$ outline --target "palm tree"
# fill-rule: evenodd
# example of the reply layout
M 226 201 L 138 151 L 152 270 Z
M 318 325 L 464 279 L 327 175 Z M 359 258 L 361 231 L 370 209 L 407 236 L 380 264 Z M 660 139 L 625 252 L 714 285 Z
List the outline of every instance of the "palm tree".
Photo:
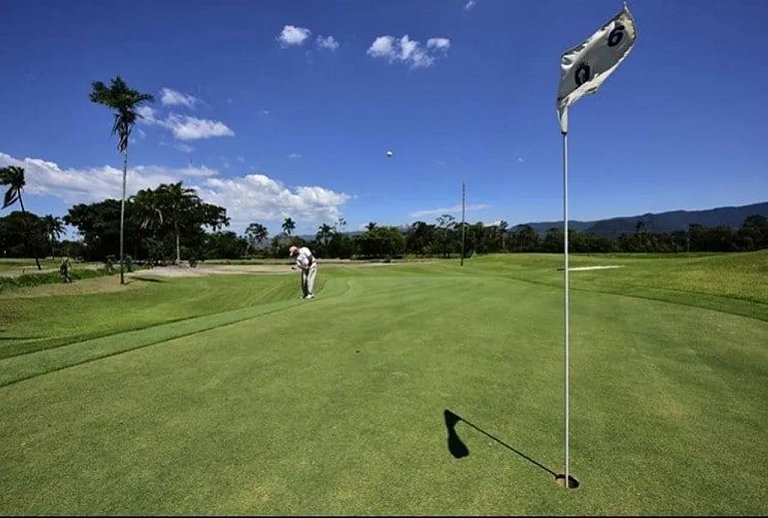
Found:
M 331 238 L 332 237 L 333 229 L 329 224 L 323 223 L 318 229 L 316 236 L 316 238 L 323 246 L 327 245 Z
M 25 208 L 23 203 L 22 192 L 25 185 L 25 177 L 23 168 L 14 166 L 0 168 L 0 185 L 9 186 L 5 194 L 3 208 L 4 209 L 13 204 L 18 200 L 24 217 L 24 221 L 27 221 Z M 35 260 L 38 270 L 41 270 L 36 248 L 33 243 L 32 247 Z M 25 235 L 28 234 L 28 228 L 25 228 Z
M 255 249 L 254 241 L 256 244 L 260 244 L 267 239 L 269 233 L 265 226 L 259 223 L 251 223 L 246 230 L 246 234 L 248 235 L 249 241 L 250 246 Z
M 295 229 L 295 222 L 289 217 L 284 220 L 284 221 L 282 225 L 283 232 L 288 236 L 292 234 Z
M 180 265 L 180 242 L 181 230 L 187 227 L 189 222 L 187 216 L 191 215 L 195 208 L 201 206 L 201 201 L 194 189 L 183 187 L 181 181 L 174 184 L 161 184 L 155 191 L 147 190 L 139 191 L 133 199 L 143 228 L 151 227 L 158 228 L 165 226 L 172 228 L 175 237 L 176 247 L 176 263 Z
M 124 285 L 124 223 L 125 199 L 128 153 L 128 145 L 131 132 L 139 116 L 137 109 L 146 102 L 152 102 L 154 99 L 152 95 L 142 93 L 129 87 L 119 75 L 112 79 L 109 87 L 99 81 L 93 82 L 90 100 L 95 103 L 103 105 L 114 110 L 114 122 L 111 134 L 118 136 L 118 152 L 123 155 L 124 161 L 122 184 L 122 195 L 120 229 L 120 282 Z
M 365 227 L 368 232 L 369 230 L 369 232 L 375 229 L 377 225 L 375 222 L 369 222 Z
M 508 222 L 501 220 L 498 225 L 498 228 L 501 233 L 501 237 L 502 251 L 506 251 L 505 246 L 505 239 L 507 231 L 508 226 Z
M 47 215 L 43 218 L 43 222 L 46 235 L 50 240 L 51 244 L 52 258 L 55 259 L 55 242 L 64 232 L 64 226 L 62 221 L 59 217 L 55 217 L 51 215 Z

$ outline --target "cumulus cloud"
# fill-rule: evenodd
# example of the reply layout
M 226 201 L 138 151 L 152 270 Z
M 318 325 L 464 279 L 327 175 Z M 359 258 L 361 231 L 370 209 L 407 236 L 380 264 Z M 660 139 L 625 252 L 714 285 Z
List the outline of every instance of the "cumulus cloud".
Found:
M 446 38 L 430 38 L 427 42 L 427 48 L 434 48 L 439 50 L 446 51 L 449 49 L 451 44 L 450 39 Z
M 161 101 L 164 106 L 168 106 L 181 105 L 190 108 L 194 108 L 196 104 L 200 102 L 199 98 L 186 94 L 182 93 L 166 87 L 161 89 Z
M 377 37 L 368 49 L 367 54 L 373 57 L 386 59 L 391 63 L 399 62 L 407 64 L 412 68 L 423 68 L 433 66 L 438 57 L 445 55 L 450 47 L 450 38 L 430 38 L 425 47 L 418 40 L 411 40 L 407 34 L 397 40 L 392 36 L 386 35 Z
M 199 191 L 202 199 L 228 208 L 228 216 L 235 221 L 247 222 L 257 220 L 280 221 L 289 216 L 297 221 L 314 223 L 334 220 L 341 215 L 340 206 L 349 199 L 349 195 L 318 186 L 301 186 L 290 188 L 278 181 L 262 174 L 249 174 L 241 177 L 229 178 L 208 178 Z
M 337 50 L 340 46 L 338 42 L 331 36 L 326 37 L 318 36 L 316 40 L 317 46 L 322 49 L 327 49 L 333 51 Z
M 82 169 L 62 169 L 57 163 L 35 158 L 18 159 L 0 152 L 0 167 L 12 165 L 24 168 L 26 181 L 25 193 L 36 195 L 48 195 L 57 197 L 68 203 L 90 203 L 108 198 L 119 199 L 122 195 L 122 169 L 110 166 L 106 166 Z M 129 168 L 127 176 L 127 192 L 130 196 L 140 189 L 153 188 L 162 183 L 171 183 L 192 178 L 204 178 L 216 175 L 217 171 L 202 167 L 170 168 L 155 166 L 137 166 Z
M 285 48 L 289 46 L 296 46 L 300 45 L 311 35 L 311 31 L 308 29 L 291 25 L 285 25 L 279 36 L 276 39 L 281 42 L 281 47 Z
M 149 125 L 156 125 L 171 130 L 175 138 L 182 140 L 189 140 L 202 139 L 219 136 L 234 136 L 234 132 L 222 122 L 199 118 L 175 113 L 171 113 L 165 117 L 158 117 L 155 109 L 147 106 L 142 106 L 136 110 L 141 117 L 140 122 Z
M 140 189 L 155 188 L 160 184 L 182 181 L 188 186 L 195 189 L 204 201 L 224 207 L 232 221 L 232 228 L 237 230 L 253 221 L 273 221 L 277 223 L 288 217 L 307 225 L 336 220 L 341 214 L 340 208 L 349 199 L 349 195 L 319 186 L 286 186 L 279 181 L 263 174 L 250 174 L 225 178 L 217 170 L 202 166 L 196 167 L 172 168 L 154 165 L 144 166 L 129 167 L 127 178 L 127 196 L 133 195 Z M 80 169 L 60 167 L 57 163 L 35 158 L 18 159 L 0 151 L 0 167 L 12 165 L 25 168 L 26 178 L 25 195 L 53 195 L 69 204 L 98 202 L 108 198 L 120 199 L 122 191 L 122 169 L 110 166 Z
M 204 139 L 216 136 L 234 136 L 234 132 L 222 122 L 175 114 L 171 114 L 165 121 L 163 126 L 171 130 L 176 138 L 182 140 Z

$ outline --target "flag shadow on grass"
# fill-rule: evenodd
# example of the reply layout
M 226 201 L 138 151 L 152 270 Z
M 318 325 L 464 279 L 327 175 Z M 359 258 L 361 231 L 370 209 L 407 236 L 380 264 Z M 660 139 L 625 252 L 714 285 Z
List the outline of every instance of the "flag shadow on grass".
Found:
M 459 422 L 463 422 L 469 426 L 490 438 L 548 473 L 557 479 L 558 474 L 537 461 L 485 431 L 458 415 L 447 409 L 444 409 L 444 418 L 448 434 L 448 448 L 451 454 L 455 458 L 462 458 L 469 455 L 469 451 L 467 447 L 460 438 L 456 432 L 455 427 Z

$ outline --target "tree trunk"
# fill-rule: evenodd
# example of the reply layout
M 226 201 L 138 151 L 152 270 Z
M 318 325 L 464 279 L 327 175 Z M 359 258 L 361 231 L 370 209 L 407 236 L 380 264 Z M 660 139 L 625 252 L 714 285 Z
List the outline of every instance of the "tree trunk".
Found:
M 41 270 L 41 266 L 38 259 L 37 250 L 32 242 L 32 248 L 34 257 L 38 270 Z M 23 215 L 26 215 L 26 211 L 24 207 L 21 192 L 19 192 L 19 200 Z M 26 231 L 26 235 L 29 243 L 29 230 L 26 221 L 26 216 L 25 219 L 25 226 L 27 226 Z
M 178 222 L 173 225 L 175 226 L 176 242 L 176 261 L 177 265 L 180 265 L 180 235 L 179 231 Z
M 125 201 L 126 186 L 127 166 L 127 158 L 128 154 L 126 148 L 124 156 L 124 166 L 122 182 L 122 195 L 121 206 L 120 229 L 120 283 L 125 285 L 124 278 L 124 223 Z

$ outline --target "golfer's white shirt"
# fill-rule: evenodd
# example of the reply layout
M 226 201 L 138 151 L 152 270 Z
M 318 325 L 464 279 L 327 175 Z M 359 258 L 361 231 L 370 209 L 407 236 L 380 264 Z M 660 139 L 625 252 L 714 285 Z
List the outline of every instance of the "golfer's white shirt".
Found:
M 298 254 L 296 258 L 296 264 L 299 268 L 304 269 L 308 269 L 314 259 L 312 254 L 310 250 L 306 247 L 301 247 Z

